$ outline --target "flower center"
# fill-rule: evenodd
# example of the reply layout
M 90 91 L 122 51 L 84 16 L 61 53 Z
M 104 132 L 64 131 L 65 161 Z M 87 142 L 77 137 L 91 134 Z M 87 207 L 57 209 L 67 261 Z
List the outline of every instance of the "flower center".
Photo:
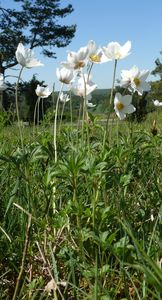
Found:
M 122 102 L 118 102 L 116 105 L 116 107 L 119 111 L 123 109 L 124 108 L 124 104 Z
M 84 67 L 85 65 L 86 64 L 82 61 L 77 61 L 79 62 L 76 62 L 74 69 L 79 69 Z
M 69 84 L 69 80 L 65 78 L 62 78 L 60 81 L 65 84 Z
M 137 77 L 135 77 L 134 80 L 135 85 L 138 86 L 139 86 L 141 82 L 139 78 Z
M 100 62 L 101 61 L 101 57 L 100 56 L 96 54 L 97 55 L 93 54 L 95 55 L 91 55 L 90 58 L 92 62 Z
M 115 58 L 116 60 L 120 60 L 121 59 L 121 55 L 120 52 L 116 52 L 118 53 L 115 53 Z

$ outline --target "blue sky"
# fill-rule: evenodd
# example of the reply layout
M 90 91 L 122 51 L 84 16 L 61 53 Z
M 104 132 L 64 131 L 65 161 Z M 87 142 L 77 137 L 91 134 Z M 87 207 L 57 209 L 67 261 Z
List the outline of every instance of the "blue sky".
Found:
M 123 69 L 129 69 L 134 65 L 138 66 L 140 70 L 145 69 L 153 70 L 155 66 L 154 62 L 157 57 L 162 58 L 160 52 L 162 49 L 162 0 L 137 0 L 133 1 L 127 0 L 118 0 L 114 1 L 104 0 L 61 0 L 61 6 L 64 6 L 70 3 L 74 8 L 74 12 L 65 18 L 63 23 L 68 25 L 73 24 L 77 24 L 77 30 L 75 36 L 70 45 L 65 48 L 59 49 L 55 49 L 57 55 L 57 59 L 49 59 L 40 54 L 39 49 L 34 51 L 37 57 L 44 63 L 44 67 L 40 67 L 29 70 L 24 70 L 23 77 L 24 80 L 30 80 L 33 74 L 37 74 L 37 79 L 46 81 L 44 82 L 52 88 L 53 82 L 58 90 L 60 85 L 56 77 L 56 68 L 60 66 L 60 62 L 66 60 L 67 54 L 67 50 L 77 51 L 81 47 L 86 45 L 88 41 L 92 39 L 100 46 L 104 46 L 112 41 L 116 41 L 123 45 L 129 39 L 132 43 L 131 55 L 120 61 L 119 62 L 117 68 L 117 78 L 120 79 L 120 71 Z M 112 83 L 113 62 L 108 62 L 101 65 L 95 65 L 92 72 L 93 80 L 98 86 L 98 88 L 110 88 Z M 1 4 L 7 6 L 13 6 L 13 0 L 1 0 Z M 155 80 L 156 78 L 150 75 L 149 80 Z M 12 74 L 14 73 L 8 70 L 8 74 Z M 16 7 L 21 4 L 16 3 Z M 14 75 L 19 72 L 16 70 Z

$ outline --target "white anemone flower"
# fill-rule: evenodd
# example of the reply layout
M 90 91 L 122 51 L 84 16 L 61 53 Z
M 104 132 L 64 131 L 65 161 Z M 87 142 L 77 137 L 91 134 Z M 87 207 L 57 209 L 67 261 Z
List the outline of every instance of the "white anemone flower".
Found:
M 122 96 L 120 93 L 116 93 L 114 101 L 114 108 L 116 113 L 120 120 L 122 120 L 126 118 L 126 114 L 130 114 L 136 111 L 136 108 L 131 104 L 132 100 L 132 95 L 126 95 Z
M 89 74 L 81 74 L 79 79 L 78 80 L 76 84 L 71 86 L 71 91 L 76 95 L 84 98 L 91 93 L 97 88 L 97 85 L 90 80 L 92 78 L 87 75 Z
M 71 100 L 70 99 L 70 98 L 68 94 L 61 92 L 60 97 L 59 95 L 60 102 L 65 103 Z
M 91 93 L 97 88 L 97 85 L 96 84 L 92 85 L 86 84 L 86 86 L 78 84 L 78 85 L 73 86 L 71 87 L 71 91 L 76 95 L 81 97 L 85 97 L 84 98 Z
M 56 70 L 56 75 L 59 81 L 65 84 L 70 84 L 70 83 L 72 80 L 74 76 L 74 75 L 73 71 L 63 67 L 59 69 L 58 67 Z
M 43 64 L 38 60 L 34 57 L 34 52 L 30 49 L 28 49 L 24 48 L 23 44 L 21 43 L 19 43 L 16 51 L 16 58 L 19 64 L 23 67 L 30 68 L 39 66 L 43 66 Z
M 103 48 L 98 48 L 95 42 L 96 41 L 90 40 L 87 45 L 89 53 L 88 54 L 89 60 L 93 63 L 99 63 L 97 64 L 103 63 L 108 61 L 108 59 L 105 55 L 102 49 Z
M 79 70 L 83 68 L 87 64 L 88 48 L 89 47 L 82 47 L 77 51 L 79 52 L 70 51 L 67 56 L 67 61 L 65 62 L 61 62 L 61 65 L 66 68 L 68 69 Z
M 162 102 L 159 102 L 159 100 L 153 100 L 153 102 L 154 106 L 158 107 L 162 106 Z
M 0 73 L 0 91 L 3 91 L 7 89 L 7 86 L 4 82 L 4 77 L 2 73 Z
M 129 89 L 129 90 L 134 92 L 137 91 L 138 95 L 142 95 L 144 91 L 148 92 L 151 88 L 150 84 L 147 82 L 146 81 L 147 78 L 149 74 L 149 72 L 148 70 L 144 70 L 140 71 L 137 66 L 133 66 L 130 70 L 122 70 L 121 73 L 121 85 L 124 87 Z
M 106 46 L 102 48 L 104 53 L 109 60 L 119 60 L 124 58 L 130 54 L 130 52 L 129 52 L 131 48 L 131 43 L 132 42 L 128 41 L 122 46 L 117 42 L 111 42 Z
M 43 98 L 47 98 L 52 92 L 52 90 L 51 92 L 48 86 L 44 87 L 44 86 L 37 85 L 37 87 L 35 91 L 37 96 Z

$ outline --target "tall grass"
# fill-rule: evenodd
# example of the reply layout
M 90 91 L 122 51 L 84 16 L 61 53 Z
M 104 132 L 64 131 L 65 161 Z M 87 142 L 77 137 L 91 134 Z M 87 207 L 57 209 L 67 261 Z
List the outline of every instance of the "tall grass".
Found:
M 53 144 L 53 133 L 52 126 L 39 126 L 34 138 L 31 128 L 22 128 L 23 140 L 23 150 L 19 145 L 19 132 L 16 126 L 2 128 L 0 136 L 2 142 L 0 157 L 0 188 L 1 192 L 0 229 L 0 291 L 1 299 L 9 300 L 22 299 L 88 299 L 102 300 L 129 299 L 162 299 L 161 240 L 161 230 L 162 210 L 161 206 L 162 192 L 161 177 L 162 167 L 162 137 L 161 116 L 150 114 L 145 122 L 138 124 L 123 122 L 118 127 L 116 122 L 110 123 L 111 129 L 111 135 L 103 147 L 103 138 L 105 130 L 101 122 L 93 119 L 76 133 L 77 124 L 71 130 L 71 124 L 62 124 L 59 137 L 57 141 L 57 161 L 55 157 L 55 150 Z M 151 133 L 152 123 L 156 117 L 158 131 L 156 136 Z M 82 140 L 82 130 L 89 135 L 89 144 Z

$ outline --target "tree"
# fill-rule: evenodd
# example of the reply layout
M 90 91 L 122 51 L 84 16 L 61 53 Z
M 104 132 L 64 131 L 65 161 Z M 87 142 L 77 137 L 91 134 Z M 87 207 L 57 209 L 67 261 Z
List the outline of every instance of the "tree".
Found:
M 156 65 L 155 69 L 152 71 L 152 75 L 158 76 L 157 75 L 160 77 L 160 80 L 154 81 L 152 82 L 151 87 L 151 95 L 153 100 L 157 99 L 161 101 L 162 101 L 162 63 L 158 57 L 155 61 L 155 65 Z M 160 54 L 162 54 L 162 51 L 160 51 Z
M 157 100 L 162 101 L 162 79 L 160 79 L 160 80 L 152 82 L 151 85 L 151 96 L 153 100 L 159 99 Z
M 63 18 L 73 12 L 73 8 L 71 4 L 70 4 L 63 8 L 60 8 L 60 0 L 12 0 L 15 2 L 21 2 L 20 10 L 13 9 L 0 7 L 0 73 L 5 73 L 5 70 L 13 67 L 18 64 L 15 57 L 15 52 L 18 44 L 20 41 L 29 48 L 32 49 L 37 47 L 41 48 L 41 53 L 48 57 L 52 58 L 56 58 L 56 54 L 54 51 L 54 47 L 64 47 L 68 45 L 71 41 L 74 36 L 76 29 L 76 25 L 72 25 L 68 26 L 58 24 L 58 20 Z
M 162 80 L 162 64 L 159 58 L 158 57 L 155 61 L 156 66 L 154 70 L 151 72 L 153 76 L 154 75 L 156 75 L 154 76 L 159 75 Z M 160 51 L 160 54 L 162 54 L 162 51 Z

